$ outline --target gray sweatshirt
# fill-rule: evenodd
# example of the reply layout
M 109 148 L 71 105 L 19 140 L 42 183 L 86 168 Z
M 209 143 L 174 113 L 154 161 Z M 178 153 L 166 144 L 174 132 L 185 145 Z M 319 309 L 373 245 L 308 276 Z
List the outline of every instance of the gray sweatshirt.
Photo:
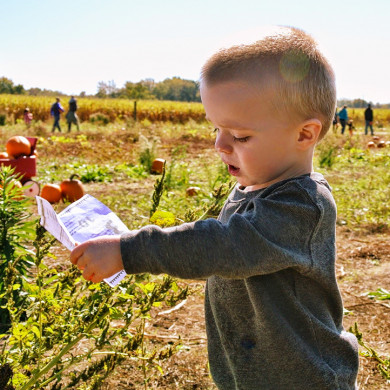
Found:
M 343 307 L 335 275 L 335 233 L 336 207 L 328 185 L 322 175 L 315 173 L 279 182 L 261 190 L 245 192 L 236 187 L 230 195 L 218 219 L 210 219 L 164 229 L 151 225 L 121 236 L 121 253 L 126 272 L 130 274 L 148 272 L 154 274 L 166 273 L 176 277 L 192 279 L 207 277 L 205 311 L 210 369 L 214 381 L 220 390 L 294 390 L 354 390 L 358 367 L 358 348 L 356 338 L 342 328 Z

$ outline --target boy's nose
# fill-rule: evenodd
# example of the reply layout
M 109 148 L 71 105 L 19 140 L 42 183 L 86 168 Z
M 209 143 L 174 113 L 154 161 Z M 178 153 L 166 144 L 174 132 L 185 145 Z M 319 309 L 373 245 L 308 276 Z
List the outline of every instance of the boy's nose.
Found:
M 221 133 L 223 132 L 218 132 L 215 142 L 215 149 L 216 149 L 218 153 L 225 153 L 227 154 L 232 153 L 233 149 L 231 144 L 228 139 L 228 136 L 224 134 Z

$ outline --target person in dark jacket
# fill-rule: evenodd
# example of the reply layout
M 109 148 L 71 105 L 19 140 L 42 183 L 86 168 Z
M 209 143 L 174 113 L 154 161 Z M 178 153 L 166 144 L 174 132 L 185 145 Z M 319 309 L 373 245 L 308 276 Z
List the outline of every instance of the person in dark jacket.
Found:
M 69 110 L 67 114 L 66 113 L 66 117 L 68 125 L 68 132 L 70 132 L 72 123 L 76 125 L 78 131 L 80 130 L 79 125 L 79 120 L 76 112 L 78 108 L 77 101 L 74 97 L 73 95 L 69 101 Z
M 373 111 L 371 107 L 371 104 L 368 104 L 368 106 L 364 112 L 365 120 L 365 135 L 369 134 L 368 133 L 368 128 L 370 128 L 371 134 L 372 135 L 374 135 L 373 126 Z
M 56 101 L 51 107 L 51 116 L 55 117 L 54 118 L 54 121 L 52 129 L 53 134 L 54 133 L 56 128 L 58 128 L 59 132 L 61 132 L 60 121 L 60 116 L 63 111 L 64 113 L 64 110 L 60 103 L 60 97 L 59 99 L 57 96 Z

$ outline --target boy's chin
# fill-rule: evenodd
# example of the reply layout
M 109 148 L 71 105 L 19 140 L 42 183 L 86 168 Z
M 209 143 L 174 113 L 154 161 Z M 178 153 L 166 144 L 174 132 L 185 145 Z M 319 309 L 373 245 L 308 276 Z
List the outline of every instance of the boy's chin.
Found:
M 249 183 L 245 184 L 245 183 L 238 182 L 239 188 L 244 191 L 247 192 L 255 191 L 256 190 L 266 188 L 268 185 L 268 183 Z

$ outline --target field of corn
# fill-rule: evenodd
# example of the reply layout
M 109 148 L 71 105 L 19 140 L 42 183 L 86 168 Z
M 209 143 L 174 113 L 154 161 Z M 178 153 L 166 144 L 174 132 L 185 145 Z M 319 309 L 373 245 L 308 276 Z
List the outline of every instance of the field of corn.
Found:
M 191 119 L 196 122 L 202 122 L 205 118 L 205 114 L 201 103 L 193 103 L 162 101 L 155 100 L 151 101 L 140 100 L 136 102 L 136 108 L 134 100 L 122 99 L 113 99 L 82 98 L 78 99 L 79 106 L 78 115 L 81 121 L 99 121 L 99 114 L 101 121 L 114 122 L 119 120 L 126 122 L 135 118 L 140 121 L 147 120 L 150 122 L 163 122 L 184 123 Z M 18 95 L 0 95 L 0 115 L 5 115 L 9 122 L 13 123 L 23 119 L 23 111 L 28 107 L 35 120 L 44 122 L 50 119 L 50 108 L 55 100 L 51 97 L 41 97 Z M 383 129 L 390 126 L 390 109 L 375 109 L 375 127 Z M 362 126 L 364 121 L 364 109 L 352 108 L 348 109 L 350 119 L 354 121 L 354 126 Z M 67 111 L 69 97 L 63 97 L 60 102 Z
M 126 99 L 109 99 L 87 98 L 81 98 L 77 100 L 79 106 L 78 115 L 81 121 L 88 121 L 95 118 L 99 120 L 99 117 L 108 122 L 112 122 L 120 120 L 125 122 L 135 118 L 141 121 L 146 119 L 151 122 L 162 121 L 168 121 L 178 123 L 183 123 L 191 119 L 197 122 L 203 121 L 205 116 L 201 103 L 174 102 L 153 100 L 154 101 L 138 101 L 136 105 L 136 113 L 134 101 Z M 50 117 L 50 107 L 54 103 L 55 99 L 48 97 L 40 97 L 17 95 L 0 95 L 0 114 L 5 114 L 10 121 L 16 121 L 23 118 L 23 112 L 28 106 L 36 121 L 47 121 Z M 60 99 L 63 106 L 67 111 L 69 97 Z
M 204 280 L 174 280 L 146 275 L 126 278 L 116 290 L 82 281 L 78 271 L 70 266 L 68 251 L 35 225 L 38 218 L 34 202 L 23 201 L 9 189 L 7 201 L 2 191 L 1 206 L 8 204 L 8 215 L 14 221 L 0 232 L 17 250 L 2 253 L 0 270 L 4 282 L 0 286 L 0 299 L 3 310 L 9 310 L 11 327 L 0 336 L 0 380 L 8 368 L 14 373 L 8 383 L 16 390 L 41 389 L 120 389 L 193 389 L 216 390 L 208 371 L 203 305 Z M 0 114 L 5 116 L 5 124 L 0 127 L 0 146 L 12 135 L 37 136 L 37 183 L 58 183 L 75 172 L 83 183 L 86 192 L 98 198 L 119 216 L 129 229 L 136 229 L 153 222 L 166 226 L 216 215 L 233 182 L 213 149 L 212 127 L 203 118 L 202 105 L 167 102 L 137 102 L 137 121 L 133 116 L 134 102 L 122 100 L 79 99 L 81 132 L 66 133 L 66 123 L 62 121 L 63 133 L 51 133 L 50 106 L 54 99 L 0 95 Z M 344 326 L 357 334 L 360 344 L 360 365 L 358 384 L 360 389 L 385 390 L 390 384 L 390 299 L 389 284 L 390 264 L 390 147 L 367 148 L 372 137 L 363 135 L 362 110 L 349 109 L 356 127 L 353 135 L 340 135 L 340 128 L 332 130 L 318 146 L 314 160 L 315 170 L 323 173 L 331 185 L 338 209 L 337 230 L 337 277 L 343 297 L 345 310 Z M 375 134 L 380 140 L 390 141 L 390 110 L 375 110 Z M 167 161 L 165 176 L 150 174 L 151 163 L 156 156 Z M 27 105 L 35 119 L 28 128 L 21 117 Z M 110 118 L 107 122 L 90 119 L 98 113 Z M 61 202 L 54 205 L 57 213 L 68 205 Z M 187 196 L 188 187 L 197 187 L 195 196 Z M 67 98 L 61 101 L 67 110 Z M 13 267 L 3 267 L 7 260 Z

